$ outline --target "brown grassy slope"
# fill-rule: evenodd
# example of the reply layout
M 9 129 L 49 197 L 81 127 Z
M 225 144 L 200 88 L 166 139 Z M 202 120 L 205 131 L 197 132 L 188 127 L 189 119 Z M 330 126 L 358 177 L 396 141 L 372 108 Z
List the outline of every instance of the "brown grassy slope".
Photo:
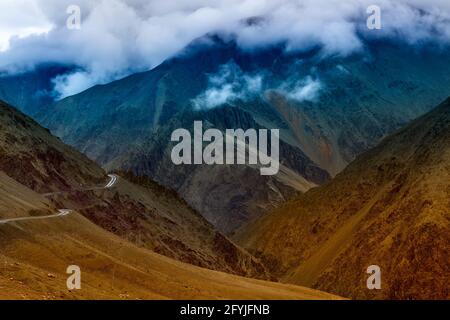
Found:
M 66 191 L 49 197 L 55 208 L 76 209 L 96 224 L 138 245 L 173 258 L 199 266 L 246 276 L 268 279 L 268 274 L 260 262 L 219 233 L 203 218 L 179 199 L 177 195 L 163 188 L 141 188 L 122 179 L 117 188 L 110 190 L 91 190 L 95 186 L 104 187 L 109 179 L 100 167 L 80 153 L 64 144 L 32 120 L 8 105 L 0 102 L 0 171 L 16 181 L 39 193 L 45 193 L 53 191 Z M 6 207 L 7 194 L 13 195 L 13 188 L 8 192 L 4 192 L 4 213 L 13 216 L 17 214 L 15 206 L 26 206 L 17 201 Z M 31 198 L 23 190 L 19 190 L 23 196 L 21 200 Z
M 58 218 L 0 224 L 0 299 L 335 299 L 338 297 L 310 289 L 245 278 L 200 268 L 171 259 L 136 246 L 100 228 L 78 213 L 74 212 L 70 215 Z M 19 201 L 18 208 L 24 200 L 31 208 L 41 208 L 46 199 L 23 186 L 13 183 L 6 178 L 15 191 L 10 188 L 6 196 L 15 196 Z M 78 265 L 81 269 L 82 289 L 69 291 L 66 286 L 67 275 L 66 270 L 69 265 Z M 28 207 L 22 209 L 21 215 L 26 216 Z M 5 195 L 0 188 L 0 200 Z M 27 196 L 26 200 L 21 199 L 23 192 Z M 5 177 L 1 176 L 0 182 L 5 182 Z
M 119 178 L 118 182 L 113 189 L 94 190 L 87 192 L 75 192 L 53 197 L 55 205 L 62 208 L 74 208 L 97 225 L 139 246 L 178 260 L 202 267 L 231 273 L 239 275 L 265 279 L 270 279 L 269 275 L 259 260 L 253 257 L 249 253 L 237 246 L 219 232 L 197 212 L 191 208 L 173 192 L 149 180 L 142 186 L 134 184 L 123 178 Z M 133 179 L 132 175 L 126 178 Z
M 241 230 L 236 239 L 241 244 L 266 260 L 268 267 L 285 281 L 309 286 L 353 298 L 429 299 L 450 299 L 449 277 L 450 272 L 450 98 L 433 111 L 411 123 L 408 127 L 385 139 L 375 148 L 359 157 L 331 182 L 321 187 L 315 188 L 279 209 Z M 382 273 L 382 290 L 368 290 L 366 286 L 366 268 L 372 264 L 380 265 Z
M 52 207 L 50 201 L 37 194 L 14 180 L 2 172 L 0 170 L 0 218 L 6 219 L 11 218 L 15 218 L 30 214 L 31 213 L 37 213 L 41 212 L 44 215 L 52 214 Z

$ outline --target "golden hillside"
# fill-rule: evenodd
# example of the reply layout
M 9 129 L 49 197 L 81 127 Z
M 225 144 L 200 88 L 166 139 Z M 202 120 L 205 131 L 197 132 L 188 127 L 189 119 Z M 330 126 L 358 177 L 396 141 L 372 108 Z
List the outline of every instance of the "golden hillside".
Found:
M 4 212 L 6 219 L 15 215 L 18 209 L 27 207 L 27 202 L 33 201 L 33 196 L 23 189 L 24 185 L 37 193 L 45 195 L 45 203 L 38 209 L 27 209 L 35 215 L 48 215 L 50 203 L 55 208 L 66 208 L 76 210 L 95 224 L 139 246 L 178 260 L 209 269 L 263 279 L 270 278 L 262 264 L 256 259 L 237 246 L 219 232 L 197 212 L 191 208 L 173 192 L 146 178 L 145 188 L 120 177 L 114 188 L 105 188 L 109 178 L 103 169 L 84 155 L 63 143 L 34 121 L 10 106 L 0 101 L 0 174 L 10 179 L 4 179 L 4 198 L 0 205 L 0 211 Z M 131 175 L 127 174 L 128 179 L 137 179 Z
M 91 161 L 49 134 L 46 130 L 8 105 L 0 103 L 0 299 L 337 299 L 333 295 L 297 286 L 251 279 L 198 267 L 181 261 L 189 262 L 209 268 L 244 275 L 266 276 L 264 268 L 259 262 L 219 233 L 196 212 L 190 208 L 172 192 L 149 180 L 137 181 L 140 186 L 120 177 L 111 189 L 105 187 L 108 178 L 103 170 Z M 82 289 L 69 291 L 66 285 L 68 265 L 78 265 L 81 269 Z M 71 209 L 63 214 L 61 209 Z
M 337 299 L 336 296 L 301 287 L 245 278 L 200 268 L 165 257 L 134 245 L 100 228 L 75 211 L 63 217 L 5 223 L 4 219 L 35 216 L 40 213 L 51 214 L 57 210 L 42 196 L 0 173 L 0 282 L 0 299 Z M 67 275 L 66 270 L 69 265 L 78 265 L 81 269 L 82 289 L 69 291 L 66 286 Z
M 351 298 L 432 299 L 448 299 L 450 295 L 448 280 L 450 273 L 449 261 L 450 241 L 450 98 L 433 111 L 411 123 L 408 127 L 383 140 L 377 147 L 359 157 L 331 182 L 323 186 L 313 189 L 241 230 L 235 238 L 239 243 L 264 260 L 269 269 L 286 282 L 309 286 Z M 368 290 L 366 286 L 367 277 L 366 270 L 369 265 L 380 265 L 382 274 L 382 290 Z

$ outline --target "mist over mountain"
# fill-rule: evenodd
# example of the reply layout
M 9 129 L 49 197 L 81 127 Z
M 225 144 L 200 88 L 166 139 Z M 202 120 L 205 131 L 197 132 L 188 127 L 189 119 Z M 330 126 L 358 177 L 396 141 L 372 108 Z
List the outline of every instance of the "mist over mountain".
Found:
M 18 75 L 23 91 L 9 90 L 11 83 L 7 77 L 0 85 L 0 91 L 8 101 L 17 101 L 20 109 L 30 114 L 59 137 L 107 168 L 129 170 L 141 176 L 148 176 L 180 193 L 186 201 L 223 232 L 231 233 L 249 220 L 257 218 L 296 194 L 323 183 L 339 172 L 359 154 L 375 145 L 385 136 L 426 111 L 450 94 L 450 57 L 445 47 L 431 44 L 425 47 L 374 39 L 365 42 L 362 49 L 348 56 L 332 55 L 325 56 L 322 46 L 314 46 L 301 52 L 286 50 L 286 43 L 277 46 L 255 50 L 243 49 L 236 39 L 224 40 L 223 35 L 210 35 L 195 40 L 178 55 L 149 71 L 138 73 L 108 84 L 95 86 L 81 93 L 52 103 L 48 96 L 37 109 L 30 110 L 25 101 L 21 104 L 20 97 L 35 97 L 37 92 L 48 92 L 55 79 L 44 75 L 51 73 L 44 68 Z M 170 132 L 181 127 L 190 128 L 194 120 L 206 120 L 210 127 L 224 129 L 257 127 L 271 129 L 280 129 L 282 173 L 278 176 L 261 178 L 256 168 L 233 166 L 232 175 L 227 167 L 212 168 L 204 166 L 180 169 L 170 161 Z M 35 81 L 29 79 L 40 79 L 37 91 Z
M 234 39 L 240 48 L 247 51 L 252 51 L 282 46 L 286 52 L 301 52 L 316 47 L 320 48 L 322 56 L 347 56 L 363 50 L 367 40 L 376 39 L 396 41 L 400 44 L 424 47 L 431 45 L 448 45 L 450 40 L 449 19 L 450 7 L 446 0 L 423 1 L 415 0 L 383 0 L 376 3 L 380 7 L 382 15 L 382 28 L 378 30 L 369 30 L 366 25 L 368 7 L 375 4 L 369 0 L 308 0 L 299 2 L 294 0 L 257 1 L 253 0 L 211 1 L 196 0 L 185 3 L 178 1 L 114 0 L 110 1 L 84 0 L 76 2 L 81 11 L 81 30 L 70 30 L 66 27 L 67 9 L 73 3 L 69 0 L 33 0 L 11 4 L 9 0 L 2 1 L 0 15 L 3 31 L 0 35 L 0 44 L 4 49 L 0 54 L 0 70 L 15 74 L 46 63 L 78 66 L 77 70 L 55 78 L 56 96 L 65 97 L 82 91 L 94 85 L 107 83 L 137 72 L 148 70 L 181 53 L 189 43 L 208 34 L 220 34 L 223 39 Z

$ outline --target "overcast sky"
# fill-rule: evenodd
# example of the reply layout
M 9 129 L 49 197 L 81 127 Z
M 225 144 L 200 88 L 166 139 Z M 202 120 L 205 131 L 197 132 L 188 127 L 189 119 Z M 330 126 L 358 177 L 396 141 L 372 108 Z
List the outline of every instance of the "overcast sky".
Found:
M 218 32 L 234 36 L 241 47 L 245 49 L 262 47 L 282 42 L 287 44 L 287 50 L 299 50 L 321 44 L 324 53 L 346 55 L 361 49 L 362 43 L 359 37 L 361 32 L 370 37 L 395 37 L 410 44 L 423 44 L 431 41 L 446 44 L 450 43 L 450 0 L 246 0 L 36 0 L 0 0 L 0 70 L 12 73 L 28 70 L 41 63 L 50 62 L 78 65 L 86 70 L 57 80 L 57 88 L 62 96 L 77 93 L 95 84 L 107 82 L 124 76 L 130 73 L 151 68 L 177 53 L 193 40 L 209 32 Z M 382 30 L 369 32 L 365 26 L 367 6 L 375 4 L 380 6 L 382 15 Z M 72 4 L 80 5 L 82 15 L 81 30 L 67 30 L 67 7 Z M 243 22 L 254 17 L 264 18 L 253 24 Z

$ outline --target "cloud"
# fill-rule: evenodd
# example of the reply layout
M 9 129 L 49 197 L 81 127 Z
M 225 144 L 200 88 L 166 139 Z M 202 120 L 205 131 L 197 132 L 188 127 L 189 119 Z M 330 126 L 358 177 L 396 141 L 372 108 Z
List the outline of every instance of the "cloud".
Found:
M 50 62 L 78 66 L 78 73 L 55 79 L 56 86 L 62 96 L 73 94 L 95 84 L 108 82 L 135 72 L 150 69 L 178 53 L 192 41 L 208 33 L 218 33 L 234 38 L 242 49 L 251 50 L 283 43 L 289 51 L 303 50 L 313 47 L 321 47 L 323 55 L 347 55 L 361 49 L 365 39 L 394 37 L 398 40 L 412 45 L 421 44 L 431 41 L 448 44 L 450 40 L 450 2 L 446 0 L 279 0 L 193 0 L 187 1 L 169 0 L 1 0 L 0 5 L 0 49 L 0 71 L 17 72 L 32 69 L 38 64 Z M 382 14 L 382 30 L 370 31 L 366 28 L 366 8 L 372 4 L 380 5 Z M 67 7 L 76 2 L 82 9 L 82 30 L 70 30 L 66 29 Z M 224 92 L 211 94 L 218 99 L 227 95 L 227 87 Z
M 314 79 L 310 76 L 307 76 L 306 78 L 296 82 L 292 85 L 288 85 L 288 87 L 281 88 L 281 91 L 289 98 L 300 102 L 307 101 L 312 101 L 312 102 L 316 101 L 322 88 L 322 84 L 318 79 Z
M 76 72 L 58 76 L 52 80 L 54 87 L 54 91 L 56 95 L 55 98 L 60 99 L 69 96 L 75 92 L 81 92 L 87 89 L 96 84 L 96 79 L 93 79 L 89 73 L 81 71 Z
M 203 109 L 210 109 L 228 103 L 232 103 L 237 100 L 247 100 L 260 94 L 263 89 L 263 74 L 248 74 L 243 72 L 238 65 L 237 65 L 232 61 L 220 67 L 217 73 L 210 75 L 208 80 L 209 86 L 207 90 L 192 100 L 194 108 L 198 110 Z
M 24 0 L 2 0 L 0 3 L 0 52 L 5 51 L 10 48 L 10 39 L 22 39 L 35 34 L 43 34 L 51 30 L 52 26 L 35 2 Z
M 209 85 L 205 91 L 192 100 L 193 109 L 200 110 L 211 109 L 226 104 L 232 104 L 239 100 L 242 101 L 248 101 L 259 96 L 263 96 L 265 91 L 274 89 L 288 98 L 300 102 L 308 101 L 315 102 L 318 98 L 323 87 L 323 85 L 319 79 L 310 75 L 303 76 L 299 80 L 299 75 L 293 76 L 286 79 L 274 81 L 277 77 L 268 70 L 261 70 L 257 72 L 249 73 L 243 72 L 235 62 L 231 61 L 226 64 L 220 66 L 218 72 L 210 75 L 208 79 Z

